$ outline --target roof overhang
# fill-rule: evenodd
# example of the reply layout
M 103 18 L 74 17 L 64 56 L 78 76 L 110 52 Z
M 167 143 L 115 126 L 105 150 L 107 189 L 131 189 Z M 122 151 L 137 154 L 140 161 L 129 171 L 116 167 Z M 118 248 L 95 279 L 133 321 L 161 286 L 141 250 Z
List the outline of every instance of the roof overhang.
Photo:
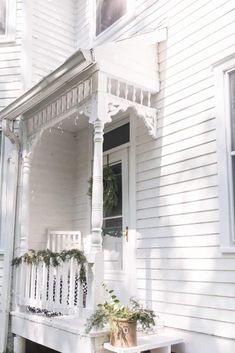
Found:
M 46 98 L 65 85 L 76 76 L 96 65 L 100 71 L 104 72 L 112 76 L 121 78 L 128 82 L 136 84 L 138 86 L 148 89 L 152 92 L 158 92 L 159 86 L 156 45 L 160 42 L 166 39 L 166 27 L 158 30 L 134 36 L 124 39 L 98 46 L 90 50 L 79 49 L 60 66 L 23 94 L 0 112 L 0 119 L 5 119 L 12 120 L 25 113 L 41 102 Z
M 38 104 L 42 101 L 47 97 L 51 95 L 66 84 L 73 78 L 81 74 L 81 73 L 95 65 L 95 62 L 91 51 L 89 50 L 80 49 L 71 56 L 60 66 L 48 75 L 18 98 L 0 112 L 0 119 L 4 119 L 13 120 L 19 116 L 25 113 L 29 110 L 34 106 Z

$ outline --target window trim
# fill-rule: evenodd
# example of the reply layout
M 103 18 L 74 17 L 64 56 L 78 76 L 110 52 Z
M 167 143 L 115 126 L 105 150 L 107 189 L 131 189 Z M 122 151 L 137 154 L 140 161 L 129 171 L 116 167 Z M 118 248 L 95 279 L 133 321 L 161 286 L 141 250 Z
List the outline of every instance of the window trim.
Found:
M 217 140 L 218 172 L 219 207 L 220 221 L 220 243 L 221 247 L 220 249 L 222 253 L 235 253 L 235 224 L 234 207 L 235 197 L 230 197 L 233 193 L 232 170 L 232 165 L 230 156 L 231 152 L 231 123 L 229 74 L 233 71 L 235 71 L 235 53 L 221 60 L 213 65 L 214 76 L 215 80 L 215 108 Z
M 119 32 L 121 28 L 125 26 L 130 20 L 134 18 L 135 1 L 133 0 L 126 0 L 127 2 L 127 9 L 126 13 L 122 16 L 115 22 L 109 27 L 97 35 L 96 32 L 96 1 L 93 1 L 92 19 L 93 26 L 92 31 L 93 43 L 98 44 L 106 40 L 117 32 Z
M 14 0 L 6 0 L 6 33 L 1 35 L 0 36 L 0 44 L 5 43 L 15 42 L 16 26 L 16 1 Z

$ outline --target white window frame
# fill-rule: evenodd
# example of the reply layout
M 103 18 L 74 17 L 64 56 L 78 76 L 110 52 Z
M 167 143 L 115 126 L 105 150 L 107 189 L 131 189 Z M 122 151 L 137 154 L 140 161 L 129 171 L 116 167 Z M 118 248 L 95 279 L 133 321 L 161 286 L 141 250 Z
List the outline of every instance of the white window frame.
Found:
M 231 122 L 230 99 L 229 74 L 235 70 L 235 53 L 214 64 L 213 68 L 215 80 L 215 108 L 216 118 L 217 140 L 218 169 L 219 193 L 220 225 L 220 238 L 221 252 L 226 253 L 235 253 L 235 220 L 234 205 L 235 199 L 233 189 L 232 171 L 231 146 Z
M 15 41 L 16 27 L 16 1 L 14 0 L 6 0 L 6 33 L 1 35 L 0 36 L 0 44 L 3 43 L 7 43 Z
M 93 23 L 92 34 L 93 32 L 93 43 L 96 45 L 105 41 L 111 37 L 117 32 L 120 32 L 121 27 L 122 28 L 130 21 L 134 18 L 135 2 L 135 0 L 126 0 L 127 2 L 127 9 L 126 13 L 122 16 L 115 22 L 109 27 L 102 32 L 97 35 L 96 34 L 96 1 L 92 1 L 92 19 L 91 23 Z

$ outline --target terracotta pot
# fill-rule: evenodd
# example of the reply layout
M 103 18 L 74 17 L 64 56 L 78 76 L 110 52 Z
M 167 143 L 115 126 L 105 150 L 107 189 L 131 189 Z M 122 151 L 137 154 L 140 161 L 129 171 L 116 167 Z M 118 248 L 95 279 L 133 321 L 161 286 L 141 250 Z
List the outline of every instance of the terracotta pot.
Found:
M 136 346 L 137 344 L 137 339 L 136 330 L 137 322 L 132 320 L 124 319 L 118 319 L 120 318 L 113 320 L 112 330 L 110 340 L 111 345 L 118 347 L 129 347 Z

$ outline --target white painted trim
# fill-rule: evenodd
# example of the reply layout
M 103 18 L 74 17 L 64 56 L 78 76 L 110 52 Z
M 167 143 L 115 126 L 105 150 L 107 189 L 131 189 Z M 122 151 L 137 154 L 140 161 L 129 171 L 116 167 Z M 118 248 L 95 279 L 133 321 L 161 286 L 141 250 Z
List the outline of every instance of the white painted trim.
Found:
M 1 324 L 4 331 L 2 332 L 3 338 L 2 347 L 0 347 L 0 351 L 5 351 L 7 342 L 8 329 L 9 315 L 11 296 L 12 268 L 11 263 L 13 256 L 13 250 L 15 231 L 15 217 L 16 207 L 18 172 L 19 152 L 14 146 L 14 150 L 12 150 L 11 155 L 7 161 L 8 168 L 6 192 L 7 196 L 7 205 L 5 205 L 6 209 L 13 211 L 6 214 L 5 227 L 5 234 L 7 234 L 7 237 L 5 245 L 4 266 L 4 270 L 3 274 L 4 282 L 2 297 L 3 309 L 3 315 Z
M 22 73 L 22 91 L 25 91 L 31 87 L 32 83 L 32 1 L 30 0 L 25 0 L 22 4 L 22 11 L 23 15 L 22 26 L 22 53 L 23 53 L 21 62 L 23 75 Z
M 128 186 L 128 199 L 123 203 L 127 205 L 126 212 L 123 208 L 123 214 L 127 213 L 128 223 L 123 217 L 123 227 L 128 226 L 128 242 L 124 243 L 125 247 L 123 254 L 128 256 L 128 264 L 124 265 L 124 271 L 109 270 L 105 271 L 105 276 L 107 280 L 113 280 L 113 278 L 118 281 L 126 280 L 126 287 L 129 291 L 130 297 L 136 295 L 136 221 L 136 118 L 135 113 L 131 110 L 129 117 L 120 118 L 112 124 L 108 126 L 108 131 L 111 131 L 129 122 L 130 124 L 130 140 L 128 143 L 118 146 L 103 153 L 104 156 L 113 154 L 113 158 L 115 158 L 115 152 L 119 156 L 120 154 L 122 161 L 127 160 L 128 176 L 128 180 L 125 181 Z M 111 158 L 110 162 L 112 162 Z
M 117 347 L 113 346 L 109 343 L 104 343 L 104 347 L 107 351 L 111 352 L 122 353 L 140 353 L 144 351 L 150 350 L 156 352 L 156 351 L 160 353 L 170 353 L 171 351 L 171 346 L 176 345 L 183 343 L 183 340 L 179 338 L 175 337 L 160 336 L 158 335 L 153 334 L 151 335 L 146 335 L 141 337 L 137 337 L 137 346 L 133 347 Z
M 120 118 L 120 113 L 119 115 L 116 119 L 115 117 L 113 118 L 111 123 L 105 125 L 104 132 L 104 134 L 111 131 L 128 123 L 129 121 L 129 116 L 121 117 Z
M 125 148 L 128 148 L 130 146 L 130 142 L 123 144 L 119 146 L 113 148 L 104 152 L 103 151 L 103 156 L 106 156 L 112 153 L 114 153 L 120 151 Z
M 129 257 L 131 258 L 131 262 L 129 265 L 131 269 L 131 278 L 129 281 L 130 287 L 130 291 L 132 295 L 136 295 L 137 290 L 136 260 L 136 218 L 136 117 L 133 111 L 131 111 L 130 116 L 130 137 L 129 160 L 129 251 L 133 254 Z
M 4 135 L 1 130 L 0 133 L 2 134 L 1 139 L 0 156 L 0 205 L 2 205 L 2 193 L 3 187 L 4 173 L 4 167 L 3 169 L 4 162 L 3 160 L 5 153 L 4 154 L 5 148 L 5 139 Z M 2 232 L 0 232 L 0 246 L 3 246 Z M 2 218 L 2 209 L 1 211 L 1 220 Z M 1 222 L 2 224 L 2 221 Z
M 31 108 L 40 102 L 65 84 L 70 80 L 92 66 L 95 66 L 93 61 L 92 54 L 90 50 L 82 50 L 80 49 L 67 59 L 64 63 L 34 86 L 0 112 L 0 119 L 4 119 L 12 120 L 24 113 Z
M 218 163 L 219 191 L 220 222 L 221 246 L 221 253 L 235 252 L 235 245 L 234 241 L 235 237 L 234 202 L 232 196 L 233 194 L 231 160 L 231 127 L 229 87 L 229 73 L 233 68 L 235 71 L 235 54 L 224 59 L 213 65 L 213 69 L 215 78 L 215 98 L 216 106 L 215 110 L 216 116 L 217 143 Z
M 106 41 L 110 38 L 123 27 L 135 18 L 135 1 L 133 0 L 127 0 L 127 9 L 126 13 L 122 16 L 115 22 L 112 25 L 102 32 L 100 34 L 96 35 L 96 1 L 93 1 L 92 4 L 91 15 L 91 19 L 90 23 L 92 24 L 91 28 L 92 34 L 91 36 L 92 40 L 92 46 L 95 46 Z
M 16 27 L 16 1 L 14 0 L 6 0 L 6 33 L 2 35 L 0 35 L 0 45 L 3 44 L 10 43 L 15 41 Z

